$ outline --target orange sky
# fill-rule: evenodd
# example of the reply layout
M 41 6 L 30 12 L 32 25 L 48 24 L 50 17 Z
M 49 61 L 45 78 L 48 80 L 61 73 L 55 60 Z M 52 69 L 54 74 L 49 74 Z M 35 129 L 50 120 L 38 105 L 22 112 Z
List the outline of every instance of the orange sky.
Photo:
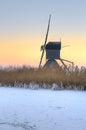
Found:
M 37 35 L 33 37 L 4 37 L 0 38 L 0 65 L 23 65 L 38 66 L 40 58 L 41 53 L 40 51 L 40 47 L 43 43 L 44 41 L 44 37 L 38 37 L 38 35 Z M 63 48 L 62 47 L 61 54 L 61 58 L 69 60 L 74 62 L 76 64 L 74 65 L 85 66 L 86 64 L 86 60 L 85 62 L 86 56 L 86 40 L 84 36 L 79 36 L 79 35 L 74 37 L 68 36 L 65 35 L 62 40 L 62 46 L 69 45 L 71 45 L 67 47 Z M 55 40 L 56 42 L 57 38 L 55 37 L 49 37 L 49 38 L 50 41 Z M 44 64 L 45 62 L 45 58 L 44 56 L 43 63 Z

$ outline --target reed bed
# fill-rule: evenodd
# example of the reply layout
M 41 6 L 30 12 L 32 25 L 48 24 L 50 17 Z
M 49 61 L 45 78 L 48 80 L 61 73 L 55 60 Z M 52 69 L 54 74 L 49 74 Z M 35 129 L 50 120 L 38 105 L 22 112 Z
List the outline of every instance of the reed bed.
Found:
M 13 86 L 14 86 L 15 83 L 30 84 L 30 83 L 39 84 L 42 88 L 43 84 L 46 84 L 47 87 L 52 86 L 53 83 L 57 84 L 59 87 L 59 88 L 63 87 L 64 88 L 73 88 L 71 89 L 75 88 L 82 89 L 82 87 L 85 91 L 86 87 L 86 68 L 84 67 L 78 68 L 78 66 L 72 66 L 74 67 L 69 66 L 68 69 L 70 71 L 68 71 L 61 67 L 62 68 L 34 68 L 26 66 L 22 66 L 24 67 L 13 67 L 1 68 L 0 71 L 0 83 L 3 87 L 5 85 L 10 86 L 8 85 Z

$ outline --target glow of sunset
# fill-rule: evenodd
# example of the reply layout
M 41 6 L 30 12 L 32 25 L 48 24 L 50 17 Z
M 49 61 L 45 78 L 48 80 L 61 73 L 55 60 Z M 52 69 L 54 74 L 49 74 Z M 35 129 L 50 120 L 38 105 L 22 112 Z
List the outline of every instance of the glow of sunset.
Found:
M 39 64 L 40 59 L 41 55 L 40 48 L 43 43 L 44 43 L 47 26 L 48 18 L 50 13 L 52 14 L 49 34 L 48 41 L 59 41 L 61 37 L 61 39 L 63 48 L 61 50 L 61 58 L 69 60 L 74 62 L 75 65 L 84 66 L 86 66 L 86 14 L 85 16 L 86 8 L 86 1 L 82 0 L 83 1 L 73 0 L 72 1 L 66 0 L 59 0 L 61 1 L 55 0 L 40 0 L 36 1 L 32 0 L 31 1 L 25 0 L 12 0 L 14 1 L 9 0 L 5 0 L 0 2 L 0 65 L 2 66 L 15 65 L 23 65 L 38 66 Z M 45 55 L 43 59 L 43 64 L 46 62 Z M 64 46 L 69 45 L 68 47 L 64 47 Z
M 40 48 L 39 44 L 34 43 L 38 40 L 33 40 L 33 37 L 32 40 L 26 37 L 22 37 L 24 38 L 9 38 L 8 40 L 8 38 L 0 40 L 0 59 L 1 63 L 0 64 L 3 65 L 24 65 L 37 66 L 38 62 L 39 62 L 40 54 L 39 52 Z M 39 40 L 38 41 L 39 43 Z
M 41 46 L 43 42 L 42 42 L 44 39 L 43 40 L 38 37 L 34 39 L 33 38 L 29 39 L 28 37 L 24 37 L 22 38 L 13 38 L 15 39 L 9 38 L 0 40 L 0 59 L 1 63 L 0 64 L 3 65 L 24 65 L 37 66 L 39 65 L 40 55 L 41 57 L 40 46 Z M 85 65 L 86 53 L 86 46 L 85 42 L 86 44 L 86 39 L 81 37 L 73 37 L 75 38 L 68 37 L 66 40 L 64 37 L 64 41 L 61 42 L 63 42 L 62 45 L 63 47 L 61 51 L 61 58 L 66 59 L 72 61 L 77 65 L 83 66 L 82 65 L 86 66 Z M 43 65 L 45 61 L 46 62 L 45 58 L 44 56 L 43 63 Z M 64 42 L 65 41 L 71 41 L 68 43 Z M 69 45 L 68 47 L 64 47 L 65 45 Z M 51 38 L 50 40 L 52 41 Z

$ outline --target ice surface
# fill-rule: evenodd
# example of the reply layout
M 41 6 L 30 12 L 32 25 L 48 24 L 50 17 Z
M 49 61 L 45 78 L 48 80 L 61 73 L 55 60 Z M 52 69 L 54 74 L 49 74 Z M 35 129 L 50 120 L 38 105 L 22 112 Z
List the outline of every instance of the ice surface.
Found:
M 44 89 L 40 89 L 34 90 L 22 88 L 14 88 L 0 87 L 0 130 L 86 130 L 86 92 L 84 91 L 75 91 L 63 90 L 57 91 Z

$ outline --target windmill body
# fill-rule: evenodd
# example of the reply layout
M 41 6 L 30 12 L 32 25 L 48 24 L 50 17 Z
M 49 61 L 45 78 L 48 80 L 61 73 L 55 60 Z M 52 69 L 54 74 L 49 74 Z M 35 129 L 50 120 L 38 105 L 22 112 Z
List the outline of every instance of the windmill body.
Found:
M 54 67 L 59 66 L 56 60 L 59 59 L 60 59 L 60 54 L 61 46 L 61 42 L 48 42 L 46 45 L 45 49 L 46 53 L 46 60 L 47 60 L 44 66 L 45 67 Z
M 61 42 L 48 42 L 46 45 L 45 49 L 46 51 L 46 59 L 60 59 L 60 54 L 61 46 Z
M 67 67 L 64 62 L 65 61 L 73 64 L 73 62 L 67 60 L 61 59 L 60 55 L 61 45 L 61 41 L 57 42 L 52 41 L 51 43 L 51 41 L 47 43 L 48 36 L 50 24 L 51 15 L 50 14 L 49 18 L 47 31 L 45 39 L 44 45 L 41 46 L 42 55 L 41 56 L 40 60 L 39 67 L 41 67 L 42 61 L 44 54 L 45 50 L 46 52 L 46 60 L 47 60 L 44 66 L 44 67 L 48 67 L 53 66 L 54 67 L 55 66 L 59 66 L 58 62 L 55 60 L 60 60 L 62 64 L 63 64 L 66 69 L 67 69 Z

